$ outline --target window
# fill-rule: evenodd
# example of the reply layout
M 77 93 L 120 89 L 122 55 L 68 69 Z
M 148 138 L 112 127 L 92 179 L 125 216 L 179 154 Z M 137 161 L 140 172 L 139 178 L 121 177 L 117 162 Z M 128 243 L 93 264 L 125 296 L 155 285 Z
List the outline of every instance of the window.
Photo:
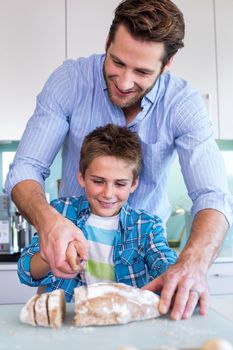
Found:
M 4 188 L 4 186 L 7 174 L 9 170 L 9 166 L 11 162 L 12 162 L 15 155 L 15 152 L 2 152 L 2 188 Z

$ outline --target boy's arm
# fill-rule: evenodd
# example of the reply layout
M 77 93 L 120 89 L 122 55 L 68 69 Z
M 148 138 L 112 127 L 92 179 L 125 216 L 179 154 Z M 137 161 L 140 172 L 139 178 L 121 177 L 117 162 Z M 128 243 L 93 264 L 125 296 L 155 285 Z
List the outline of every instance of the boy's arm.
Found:
M 47 275 L 51 269 L 50 270 L 50 265 L 42 258 L 40 252 L 36 253 L 35 253 L 31 259 L 30 266 L 30 273 L 34 281 L 35 280 L 39 280 L 46 276 L 48 276 Z
M 146 240 L 146 262 L 149 276 L 151 281 L 163 273 L 168 269 L 170 265 L 175 264 L 177 259 L 177 256 L 174 250 L 170 248 L 167 241 L 165 237 L 165 233 L 162 221 L 156 215 L 152 227 L 148 227 L 147 231 Z

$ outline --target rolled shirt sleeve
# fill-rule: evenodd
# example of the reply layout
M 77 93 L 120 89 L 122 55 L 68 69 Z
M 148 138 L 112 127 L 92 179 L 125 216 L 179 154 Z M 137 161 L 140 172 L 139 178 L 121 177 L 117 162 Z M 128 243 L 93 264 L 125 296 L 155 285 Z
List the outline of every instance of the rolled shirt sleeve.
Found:
M 146 259 L 148 270 L 149 279 L 150 281 L 157 277 L 163 273 L 168 269 L 170 265 L 175 264 L 177 260 L 177 255 L 174 250 L 170 248 L 167 241 L 165 237 L 163 224 L 161 220 L 156 215 L 153 221 L 154 221 L 147 233 L 146 255 Z
M 181 169 L 188 192 L 193 204 L 191 210 L 192 218 L 201 210 L 208 208 L 218 210 L 224 214 L 231 227 L 233 220 L 233 198 L 228 189 L 225 167 L 224 162 L 219 149 L 214 139 L 212 125 L 203 102 L 199 96 L 195 94 L 191 104 L 190 100 L 185 103 L 179 109 L 177 113 L 178 123 L 177 121 L 176 138 L 175 142 L 181 166 Z

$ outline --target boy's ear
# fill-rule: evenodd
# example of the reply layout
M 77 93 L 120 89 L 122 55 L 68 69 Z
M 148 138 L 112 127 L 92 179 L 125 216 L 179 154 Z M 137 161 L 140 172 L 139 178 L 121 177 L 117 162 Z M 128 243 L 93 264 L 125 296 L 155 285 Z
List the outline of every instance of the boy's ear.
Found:
M 85 188 L 85 182 L 82 174 L 80 173 L 82 172 L 78 172 L 77 178 L 79 183 L 81 187 Z
M 136 189 L 138 185 L 139 181 L 139 178 L 138 178 L 136 179 L 135 179 L 131 187 L 130 193 L 133 193 Z

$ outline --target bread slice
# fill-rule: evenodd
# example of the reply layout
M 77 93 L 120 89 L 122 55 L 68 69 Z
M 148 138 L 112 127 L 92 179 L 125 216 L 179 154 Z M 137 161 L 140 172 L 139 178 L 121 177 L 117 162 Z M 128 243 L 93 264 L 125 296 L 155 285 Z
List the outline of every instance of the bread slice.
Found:
M 35 295 L 25 304 L 21 310 L 20 315 L 20 321 L 34 326 L 38 325 L 39 326 L 58 328 L 61 326 L 65 318 L 66 311 L 66 307 L 64 294 L 64 290 L 58 289 L 50 293 L 43 293 L 39 295 Z
M 21 322 L 29 324 L 33 326 L 36 326 L 35 309 L 35 304 L 37 300 L 39 297 L 39 295 L 35 295 L 28 300 L 28 301 L 23 307 L 20 312 L 19 318 Z
M 144 290 L 118 283 L 97 283 L 88 285 L 88 291 L 86 291 L 85 287 L 81 287 L 75 288 L 75 316 L 74 321 L 76 326 L 89 326 L 94 325 L 98 326 L 105 325 L 121 324 L 141 320 L 154 318 L 160 316 L 158 309 L 159 297 L 151 291 Z
M 65 318 L 66 311 L 66 307 L 64 294 L 64 290 L 60 289 L 58 289 L 48 294 L 48 310 L 49 326 L 53 328 L 59 328 L 62 324 Z
M 44 293 L 40 295 L 39 296 L 35 302 L 35 320 L 37 325 L 40 326 L 48 327 L 49 326 L 48 307 L 48 301 L 49 293 Z

